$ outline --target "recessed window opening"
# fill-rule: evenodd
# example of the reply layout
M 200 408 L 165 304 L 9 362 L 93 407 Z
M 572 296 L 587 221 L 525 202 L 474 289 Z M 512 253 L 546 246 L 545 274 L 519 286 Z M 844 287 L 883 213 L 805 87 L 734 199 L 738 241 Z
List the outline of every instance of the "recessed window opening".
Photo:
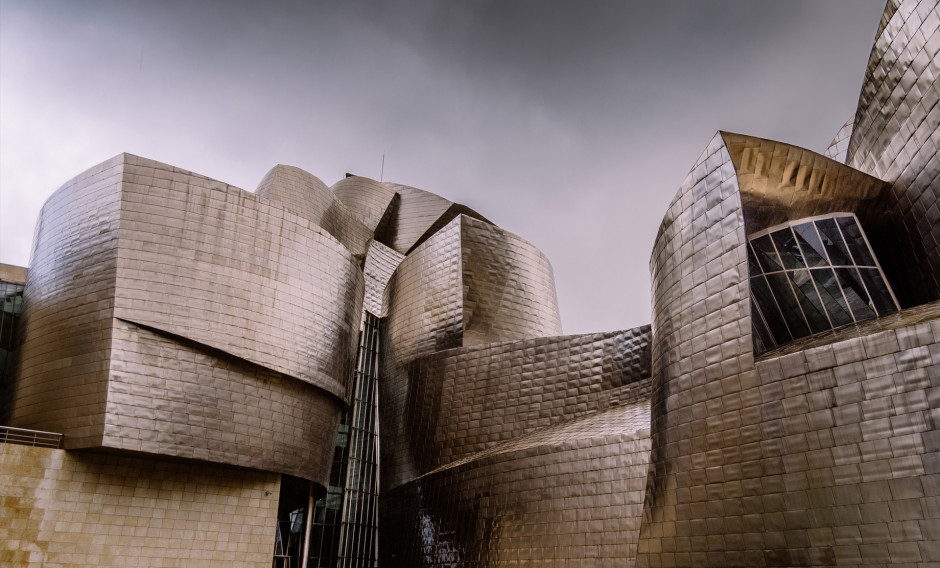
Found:
M 899 305 L 873 253 L 864 231 L 853 213 L 833 213 L 785 223 L 748 235 L 748 258 L 752 303 L 752 319 L 755 354 L 758 354 L 793 340 L 899 311 Z

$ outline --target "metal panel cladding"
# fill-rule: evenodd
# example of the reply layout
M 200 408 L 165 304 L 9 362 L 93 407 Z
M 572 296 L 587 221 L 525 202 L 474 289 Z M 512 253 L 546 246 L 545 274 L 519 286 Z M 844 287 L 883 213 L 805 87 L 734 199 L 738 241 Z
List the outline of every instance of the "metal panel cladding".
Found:
M 902 305 L 913 305 L 940 298 L 940 185 L 937 180 L 940 170 L 940 71 L 940 8 L 935 1 L 893 0 L 888 4 L 872 49 L 860 97 L 846 163 L 891 183 L 892 205 L 887 211 L 900 241 L 899 252 L 884 260 L 906 268 L 911 281 L 909 290 L 898 290 Z M 894 268 L 886 266 L 886 272 L 894 272 Z
M 409 254 L 391 277 L 385 293 L 385 308 L 388 319 L 387 335 L 395 361 L 401 363 L 443 349 L 479 343 L 560 335 L 561 327 L 551 265 L 542 253 L 527 241 L 485 222 L 460 215 Z
M 195 458 L 293 474 L 325 482 L 333 439 L 355 350 L 363 283 L 357 263 L 338 241 L 314 224 L 280 206 L 223 183 L 167 165 L 124 154 L 84 174 L 57 191 L 43 209 L 35 245 L 32 290 L 26 293 L 24 360 L 13 413 L 16 424 L 65 432 L 68 447 L 110 447 Z
M 345 205 L 346 209 L 364 224 L 370 231 L 375 232 L 397 194 L 393 188 L 386 184 L 362 176 L 348 176 L 335 183 L 331 188 L 336 197 Z
M 364 258 L 374 227 L 368 227 L 355 215 L 346 209 L 343 203 L 319 178 L 297 167 L 282 165 L 277 165 L 268 172 L 259 184 L 255 192 L 257 196 L 280 203 L 287 209 L 311 221 L 333 236 L 346 247 L 348 251 L 359 259 Z

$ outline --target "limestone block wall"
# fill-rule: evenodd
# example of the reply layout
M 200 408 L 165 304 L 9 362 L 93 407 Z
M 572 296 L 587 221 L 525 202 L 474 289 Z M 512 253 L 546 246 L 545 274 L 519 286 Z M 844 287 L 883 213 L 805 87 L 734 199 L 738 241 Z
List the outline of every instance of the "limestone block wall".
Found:
M 58 450 L 0 443 L 0 566 L 89 567 L 206 567 L 229 566 L 242 568 L 270 566 L 274 539 L 280 475 L 218 466 Z

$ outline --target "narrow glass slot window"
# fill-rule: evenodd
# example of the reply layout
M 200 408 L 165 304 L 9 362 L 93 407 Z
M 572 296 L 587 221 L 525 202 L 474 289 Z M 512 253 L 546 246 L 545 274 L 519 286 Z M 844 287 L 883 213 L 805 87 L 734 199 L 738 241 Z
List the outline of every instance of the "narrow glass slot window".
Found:
M 898 311 L 898 308 L 885 282 L 876 268 L 858 268 L 859 272 L 866 287 L 870 295 L 871 300 L 880 317 Z
M 833 266 L 843 266 L 851 264 L 847 249 L 834 219 L 830 218 L 815 221 L 825 249 Z
M 810 334 L 809 328 L 804 318 L 798 302 L 791 287 L 786 273 L 778 272 L 778 273 L 767 275 L 767 279 L 771 289 L 783 313 L 784 318 L 794 338 L 803 337 Z
M 874 260 L 871 254 L 860 229 L 853 217 L 839 217 L 837 220 L 839 226 L 842 230 L 844 237 L 855 264 L 858 266 L 875 266 Z
M 833 326 L 837 327 L 848 324 L 853 323 L 853 317 L 844 297 L 835 275 L 831 268 L 820 269 L 812 270 L 811 273 L 816 284 L 824 306 L 829 315 L 832 322 Z
M 765 235 L 751 241 L 761 266 L 764 273 L 779 271 L 783 268 L 769 235 Z
M 756 350 L 762 352 L 772 348 L 776 345 L 771 334 L 757 305 L 756 301 L 752 297 L 751 308 L 752 325 L 755 332 L 754 338 Z
M 786 325 L 774 299 L 773 295 L 763 276 L 759 276 L 751 279 L 751 288 L 755 299 L 768 326 L 775 343 L 778 344 L 789 342 L 793 339 Z
M 873 318 L 876 316 L 864 287 L 855 268 L 838 268 L 836 273 L 849 305 L 855 317 L 856 321 L 861 321 Z
M 832 328 L 825 313 L 808 270 L 795 270 L 797 271 L 787 272 L 803 312 L 807 320 L 812 334 L 828 330 Z
M 789 226 L 770 234 L 780 256 L 784 269 L 793 269 L 804 268 L 806 265 L 802 257 L 802 253 L 799 248 L 795 237 Z
M 815 228 L 814 223 L 810 222 L 792 227 L 803 255 L 803 258 L 807 266 L 812 267 L 826 266 L 828 261 L 825 255 L 825 250 Z

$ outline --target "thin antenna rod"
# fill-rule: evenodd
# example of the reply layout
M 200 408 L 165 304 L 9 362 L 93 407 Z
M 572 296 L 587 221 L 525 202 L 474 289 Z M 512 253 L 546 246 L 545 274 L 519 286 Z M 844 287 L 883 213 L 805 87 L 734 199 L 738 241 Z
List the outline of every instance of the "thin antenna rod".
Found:
M 383 150 L 382 160 L 382 164 L 380 178 L 380 182 L 384 182 L 384 173 L 385 155 L 385 151 Z

